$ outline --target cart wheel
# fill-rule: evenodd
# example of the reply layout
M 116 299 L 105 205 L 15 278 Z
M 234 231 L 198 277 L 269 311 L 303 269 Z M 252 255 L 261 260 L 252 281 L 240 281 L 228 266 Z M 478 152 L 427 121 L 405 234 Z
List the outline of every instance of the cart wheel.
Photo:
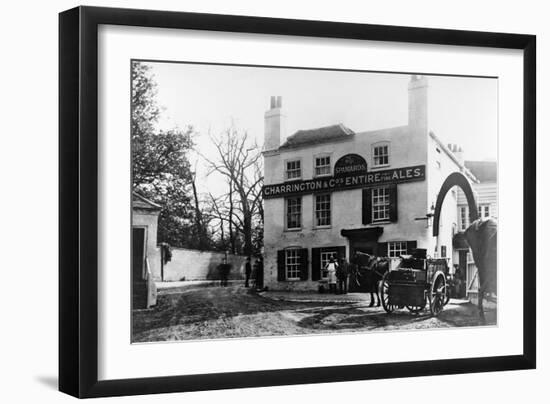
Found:
M 392 313 L 396 308 L 396 306 L 394 305 L 389 304 L 389 283 L 388 278 L 389 272 L 387 272 L 384 276 L 381 282 L 380 291 L 380 296 L 382 301 L 382 305 L 384 309 L 387 313 Z
M 447 291 L 446 282 L 444 274 L 440 270 L 434 275 L 430 290 L 429 298 L 430 302 L 430 310 L 432 315 L 437 316 L 442 310 L 446 300 L 447 296 Z
M 419 313 L 425 308 L 426 304 L 426 299 L 425 299 L 423 304 L 419 306 L 415 306 L 409 305 L 406 306 L 409 311 L 414 314 L 418 314 Z

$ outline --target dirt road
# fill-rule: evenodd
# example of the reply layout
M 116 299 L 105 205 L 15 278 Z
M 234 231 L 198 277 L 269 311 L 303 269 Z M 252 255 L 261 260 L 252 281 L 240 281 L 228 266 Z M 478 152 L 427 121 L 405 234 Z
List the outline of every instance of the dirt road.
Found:
M 253 293 L 241 286 L 222 287 L 209 285 L 186 287 L 160 295 L 156 307 L 148 310 L 133 311 L 133 342 L 223 338 L 343 332 L 363 332 L 368 331 L 416 329 L 473 326 L 480 325 L 476 307 L 470 304 L 448 304 L 437 318 L 429 316 L 429 310 L 417 315 L 412 315 L 406 310 L 400 310 L 391 314 L 386 314 L 381 307 L 368 307 L 368 301 L 339 303 L 326 301 L 304 302 L 276 300 Z M 486 312 L 487 321 L 489 325 L 496 323 L 496 309 L 491 309 Z

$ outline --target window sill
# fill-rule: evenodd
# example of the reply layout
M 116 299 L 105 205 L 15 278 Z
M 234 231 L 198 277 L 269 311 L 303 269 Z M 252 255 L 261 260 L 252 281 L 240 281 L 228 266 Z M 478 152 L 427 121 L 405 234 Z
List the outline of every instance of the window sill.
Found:
M 302 179 L 302 177 L 298 177 L 290 179 L 285 179 L 284 182 L 290 182 L 301 181 Z
M 382 225 L 395 223 L 396 222 L 392 222 L 388 220 L 381 220 L 379 221 L 373 221 L 369 224 L 372 225 L 379 225 L 383 224 Z
M 301 278 L 288 278 L 283 282 L 294 282 L 301 281 Z
M 298 232 L 302 230 L 301 226 L 300 228 L 286 228 L 285 227 L 284 232 Z
M 373 165 L 372 164 L 371 169 L 374 170 L 382 168 L 386 168 L 390 167 L 390 164 L 385 164 L 383 165 L 375 165 L 377 166 Z
M 332 225 L 328 225 L 324 226 L 315 226 L 314 225 L 313 230 L 322 230 L 331 229 L 332 227 Z

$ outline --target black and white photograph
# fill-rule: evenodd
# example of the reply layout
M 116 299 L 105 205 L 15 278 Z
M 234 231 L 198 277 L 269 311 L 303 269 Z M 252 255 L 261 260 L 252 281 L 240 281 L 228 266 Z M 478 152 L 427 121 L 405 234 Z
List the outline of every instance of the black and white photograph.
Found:
M 389 332 L 468 327 L 498 327 L 498 275 L 497 248 L 498 199 L 498 77 L 438 75 L 409 72 L 359 71 L 288 67 L 194 63 L 189 61 L 131 60 L 131 179 L 131 343 L 354 333 Z

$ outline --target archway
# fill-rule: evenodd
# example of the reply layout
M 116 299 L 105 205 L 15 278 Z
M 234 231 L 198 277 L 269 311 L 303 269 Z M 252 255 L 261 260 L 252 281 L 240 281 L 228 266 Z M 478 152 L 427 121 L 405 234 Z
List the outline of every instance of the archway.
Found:
M 463 191 L 466 197 L 468 203 L 470 223 L 478 219 L 478 214 L 477 205 L 471 185 L 465 175 L 459 172 L 454 172 L 448 176 L 442 185 L 437 198 L 434 215 L 433 224 L 433 236 L 436 237 L 439 235 L 439 224 L 441 211 L 445 196 L 450 189 L 455 186 L 459 186 Z

